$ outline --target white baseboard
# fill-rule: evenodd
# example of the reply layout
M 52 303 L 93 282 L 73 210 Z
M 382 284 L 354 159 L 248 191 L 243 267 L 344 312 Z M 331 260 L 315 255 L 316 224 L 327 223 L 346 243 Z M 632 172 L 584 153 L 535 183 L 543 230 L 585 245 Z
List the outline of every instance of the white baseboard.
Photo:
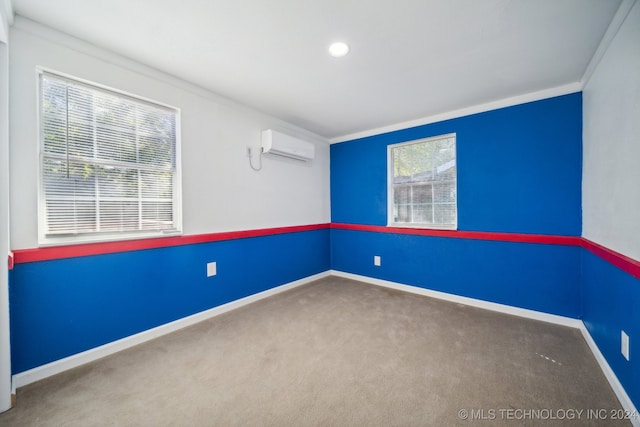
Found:
M 389 288 L 472 306 L 494 311 L 579 329 L 623 408 L 629 415 L 636 415 L 630 420 L 634 427 L 640 427 L 640 415 L 622 385 L 604 357 L 584 324 L 581 320 L 524 309 L 446 293 L 403 284 L 335 270 L 330 271 L 332 276 L 341 277 Z
M 249 296 L 213 308 L 136 334 L 50 363 L 13 375 L 13 385 L 14 389 L 85 364 L 115 353 L 200 322 L 257 301 L 325 277 L 329 276 L 331 272 L 327 271 L 310 276 Z
M 620 382 L 593 339 L 583 322 L 579 329 L 592 352 L 595 358 L 622 406 L 627 413 L 634 416 L 629 419 L 634 427 L 640 427 L 640 415 Z
M 497 303 L 490 302 L 473 298 L 461 296 L 399 283 L 365 276 L 333 270 L 331 270 L 331 275 L 368 283 L 380 286 L 448 301 L 471 306 L 522 317 L 575 328 L 579 328 L 583 325 L 580 320 L 562 316 L 545 313 L 533 310 L 525 309 Z

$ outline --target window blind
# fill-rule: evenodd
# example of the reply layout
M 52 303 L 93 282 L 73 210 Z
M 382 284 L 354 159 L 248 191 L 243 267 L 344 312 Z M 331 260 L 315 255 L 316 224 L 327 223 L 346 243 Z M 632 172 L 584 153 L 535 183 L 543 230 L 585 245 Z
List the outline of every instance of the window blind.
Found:
M 44 236 L 54 236 L 109 233 L 121 234 L 173 230 L 180 228 L 177 223 L 176 110 L 43 71 L 40 76 L 41 114 L 41 210 L 44 214 Z

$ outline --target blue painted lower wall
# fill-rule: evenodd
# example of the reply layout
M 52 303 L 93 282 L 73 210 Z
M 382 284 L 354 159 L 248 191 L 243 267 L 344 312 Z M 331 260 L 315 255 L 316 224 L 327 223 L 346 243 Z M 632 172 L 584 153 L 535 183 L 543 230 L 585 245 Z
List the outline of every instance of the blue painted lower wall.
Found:
M 640 407 L 640 280 L 627 273 L 588 251 L 583 249 L 582 256 L 582 319 L 590 334 L 636 407 Z M 625 331 L 630 337 L 630 362 L 621 355 L 621 330 Z
M 580 318 L 580 247 L 434 237 L 335 229 L 331 229 L 331 264 L 333 269 L 478 299 L 574 318 Z M 382 256 L 382 266 L 376 267 L 373 263 L 374 254 Z
M 640 281 L 581 247 L 448 238 L 334 229 L 324 229 L 270 236 L 20 264 L 10 274 L 10 297 L 12 370 L 16 374 L 208 309 L 302 278 L 331 269 L 583 320 L 594 340 L 636 406 L 640 406 L 640 341 L 632 338 L 640 336 Z M 631 338 L 631 361 L 625 361 L 620 352 L 620 330 L 625 330 Z M 206 278 L 206 262 L 218 262 L 218 275 Z M 373 265 L 374 254 L 382 257 L 382 266 Z
M 10 306 L 12 370 L 15 374 L 250 295 L 330 269 L 329 248 L 329 229 L 146 250 L 20 264 L 16 265 L 10 276 Z M 206 278 L 206 263 L 217 261 L 217 276 Z

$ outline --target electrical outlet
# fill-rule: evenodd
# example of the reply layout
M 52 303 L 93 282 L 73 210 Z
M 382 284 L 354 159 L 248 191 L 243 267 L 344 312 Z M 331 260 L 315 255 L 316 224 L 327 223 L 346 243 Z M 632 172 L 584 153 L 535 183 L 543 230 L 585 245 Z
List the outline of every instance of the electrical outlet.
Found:
M 374 256 L 374 266 L 381 266 L 381 257 L 379 256 Z
M 215 276 L 217 273 L 217 266 L 216 262 L 209 262 L 211 263 L 207 263 L 207 277 Z
M 621 331 L 621 352 L 627 361 L 629 361 L 630 357 L 629 350 L 629 336 L 623 331 Z

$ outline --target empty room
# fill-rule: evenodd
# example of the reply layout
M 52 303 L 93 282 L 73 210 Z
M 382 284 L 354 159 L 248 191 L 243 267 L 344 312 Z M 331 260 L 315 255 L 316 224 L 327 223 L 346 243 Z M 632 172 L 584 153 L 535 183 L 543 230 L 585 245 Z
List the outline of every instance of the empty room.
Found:
M 0 426 L 295 426 L 640 425 L 640 4 L 635 0 L 432 0 L 316 1 L 0 0 L 0 253 L 6 260 L 0 263 Z

